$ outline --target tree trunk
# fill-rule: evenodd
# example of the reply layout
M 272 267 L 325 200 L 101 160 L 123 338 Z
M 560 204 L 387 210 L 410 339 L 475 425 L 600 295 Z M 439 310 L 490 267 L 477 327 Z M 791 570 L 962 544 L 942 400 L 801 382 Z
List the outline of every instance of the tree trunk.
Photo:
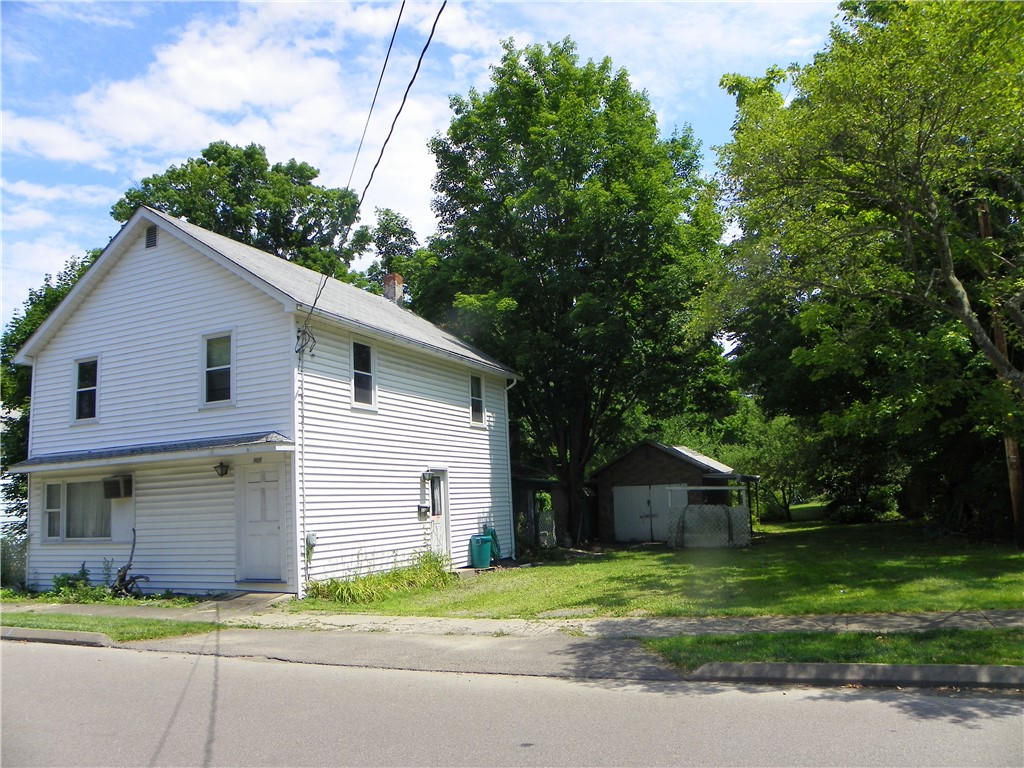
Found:
M 1020 448 L 1019 442 L 1013 433 L 1008 429 L 1004 433 L 1004 446 L 1008 476 L 1012 518 L 1014 529 L 1014 537 L 1016 545 L 1019 549 L 1024 549 L 1024 514 L 1022 514 L 1022 503 L 1024 495 L 1024 475 L 1022 475 Z M 994 342 L 1003 354 L 1007 356 L 1007 344 L 1004 331 L 997 317 L 994 326 Z
M 1008 428 L 1004 433 L 1004 441 L 1015 543 L 1019 549 L 1024 549 L 1024 516 L 1021 509 L 1024 484 L 1022 477 L 1019 440 Z M 1009 360 L 1008 346 L 1005 333 L 997 313 L 993 318 L 993 344 L 1002 357 Z M 992 234 L 991 223 L 987 204 L 983 203 L 979 213 L 979 233 L 982 239 L 990 238 Z

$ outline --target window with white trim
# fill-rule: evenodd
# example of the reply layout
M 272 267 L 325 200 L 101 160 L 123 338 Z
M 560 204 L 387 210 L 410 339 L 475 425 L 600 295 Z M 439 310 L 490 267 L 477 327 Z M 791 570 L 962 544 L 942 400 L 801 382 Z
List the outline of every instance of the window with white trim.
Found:
M 45 522 L 46 538 L 71 540 L 88 539 L 111 539 L 111 501 L 105 497 L 103 482 L 98 480 L 82 482 L 47 483 L 44 490 Z
M 61 534 L 61 514 L 63 507 L 63 489 L 61 483 L 47 483 L 44 491 L 45 525 L 46 538 L 59 538 Z
M 485 415 L 483 385 L 483 380 L 481 376 L 475 375 L 470 375 L 470 407 L 471 423 L 475 425 L 483 425 L 485 422 Z
M 205 337 L 204 344 L 205 365 L 204 378 L 204 403 L 219 403 L 230 402 L 232 398 L 232 335 L 229 333 Z
M 74 412 L 76 421 L 90 420 L 97 418 L 98 372 L 98 359 L 94 358 L 76 362 L 76 384 Z
M 375 391 L 373 350 L 371 346 L 360 342 L 352 342 L 352 391 L 353 403 L 358 405 L 371 406 L 375 405 Z

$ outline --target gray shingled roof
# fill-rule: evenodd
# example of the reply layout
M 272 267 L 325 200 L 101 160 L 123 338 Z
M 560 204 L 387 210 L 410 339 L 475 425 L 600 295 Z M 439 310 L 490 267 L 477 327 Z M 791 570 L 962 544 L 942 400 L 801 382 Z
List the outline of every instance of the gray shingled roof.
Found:
M 320 295 L 316 298 L 323 276 L 314 271 L 150 208 L 145 208 L 147 212 L 156 216 L 178 231 L 213 250 L 262 282 L 286 295 L 306 310 L 315 303 L 316 312 L 360 329 L 420 347 L 516 378 L 514 371 L 458 338 L 389 300 L 329 277 Z
M 59 464 L 99 460 L 107 460 L 157 454 L 184 453 L 202 450 L 276 444 L 284 446 L 293 445 L 292 440 L 277 432 L 261 432 L 197 439 L 136 445 L 50 454 L 31 458 L 10 467 L 10 471 L 19 472 L 27 469 Z

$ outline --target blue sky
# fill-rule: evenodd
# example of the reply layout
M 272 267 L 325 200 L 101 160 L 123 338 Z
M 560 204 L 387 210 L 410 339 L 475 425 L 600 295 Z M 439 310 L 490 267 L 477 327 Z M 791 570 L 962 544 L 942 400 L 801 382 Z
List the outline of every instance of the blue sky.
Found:
M 25 3 L 0 1 L 2 40 L 2 163 L 0 189 L 3 325 L 46 274 L 58 272 L 68 258 L 105 245 L 120 226 L 109 217 L 110 206 L 136 182 L 196 155 L 213 140 L 264 144 L 271 162 L 295 158 L 321 169 L 319 184 L 364 187 L 441 1 L 408 2 L 363 150 L 355 164 L 355 152 L 401 3 L 326 2 L 55 2 Z M 732 99 L 717 86 L 723 73 L 761 74 L 769 65 L 808 61 L 825 44 L 836 2 L 449 2 L 364 206 L 362 220 L 371 223 L 375 207 L 390 207 L 410 218 L 422 241 L 434 231 L 430 186 L 435 168 L 425 142 L 449 124 L 448 95 L 488 87 L 489 67 L 500 59 L 502 39 L 513 38 L 518 46 L 573 38 L 583 59 L 610 56 L 615 67 L 627 69 L 635 87 L 647 90 L 665 135 L 688 123 L 704 146 L 708 171 L 713 170 L 713 147 L 727 141 L 734 112 Z

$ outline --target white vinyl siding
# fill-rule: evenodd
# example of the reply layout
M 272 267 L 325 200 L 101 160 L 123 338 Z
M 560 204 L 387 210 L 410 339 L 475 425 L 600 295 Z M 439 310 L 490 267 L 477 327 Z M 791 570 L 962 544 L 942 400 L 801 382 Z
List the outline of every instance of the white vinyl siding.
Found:
M 448 476 L 451 553 L 454 566 L 469 564 L 469 538 L 486 525 L 495 525 L 505 555 L 512 555 L 511 507 L 504 379 L 483 374 L 488 429 L 473 428 L 467 416 L 468 368 L 385 342 L 375 344 L 376 412 L 349 408 L 352 339 L 340 330 L 318 325 L 313 329 L 318 341 L 315 357 L 306 359 L 301 377 L 302 431 L 299 448 L 304 476 L 306 530 L 318 534 L 310 574 L 314 579 L 356 571 L 379 570 L 406 561 L 423 551 L 429 543 L 429 522 L 419 522 L 416 508 L 427 501 L 422 498 L 422 474 L 429 469 L 446 469 Z
M 35 362 L 31 430 L 31 455 L 271 431 L 291 434 L 293 338 L 291 321 L 281 304 L 175 238 L 162 233 L 157 246 L 146 250 L 141 235 L 39 354 Z M 203 336 L 224 332 L 233 328 L 233 408 L 203 408 L 203 370 L 197 349 Z M 88 357 L 100 359 L 102 418 L 85 428 L 75 428 L 67 421 L 67 401 L 76 388 L 76 367 L 69 362 Z
M 39 589 L 51 589 L 53 575 L 77 571 L 84 560 L 93 584 L 103 584 L 103 559 L 112 557 L 115 569 L 126 563 L 131 547 L 131 526 L 137 530 L 133 574 L 149 576 L 150 581 L 139 584 L 148 594 L 168 591 L 202 594 L 237 589 L 236 496 L 235 472 L 240 463 L 253 460 L 251 456 L 228 457 L 233 473 L 221 479 L 213 470 L 214 460 L 206 459 L 136 467 L 133 473 L 133 498 L 110 501 L 114 510 L 113 528 L 116 540 L 47 542 L 35 533 L 47 523 L 37 515 L 44 504 L 45 486 L 54 479 L 34 475 L 31 483 L 28 558 L 29 585 Z M 285 505 L 282 526 L 283 541 L 294 540 L 290 500 L 291 492 L 287 453 L 281 460 Z M 286 547 L 285 575 L 294 574 L 295 564 L 293 547 Z M 132 510 L 131 524 L 127 529 L 118 519 L 120 509 Z M 296 592 L 297 586 L 292 577 L 274 590 Z

